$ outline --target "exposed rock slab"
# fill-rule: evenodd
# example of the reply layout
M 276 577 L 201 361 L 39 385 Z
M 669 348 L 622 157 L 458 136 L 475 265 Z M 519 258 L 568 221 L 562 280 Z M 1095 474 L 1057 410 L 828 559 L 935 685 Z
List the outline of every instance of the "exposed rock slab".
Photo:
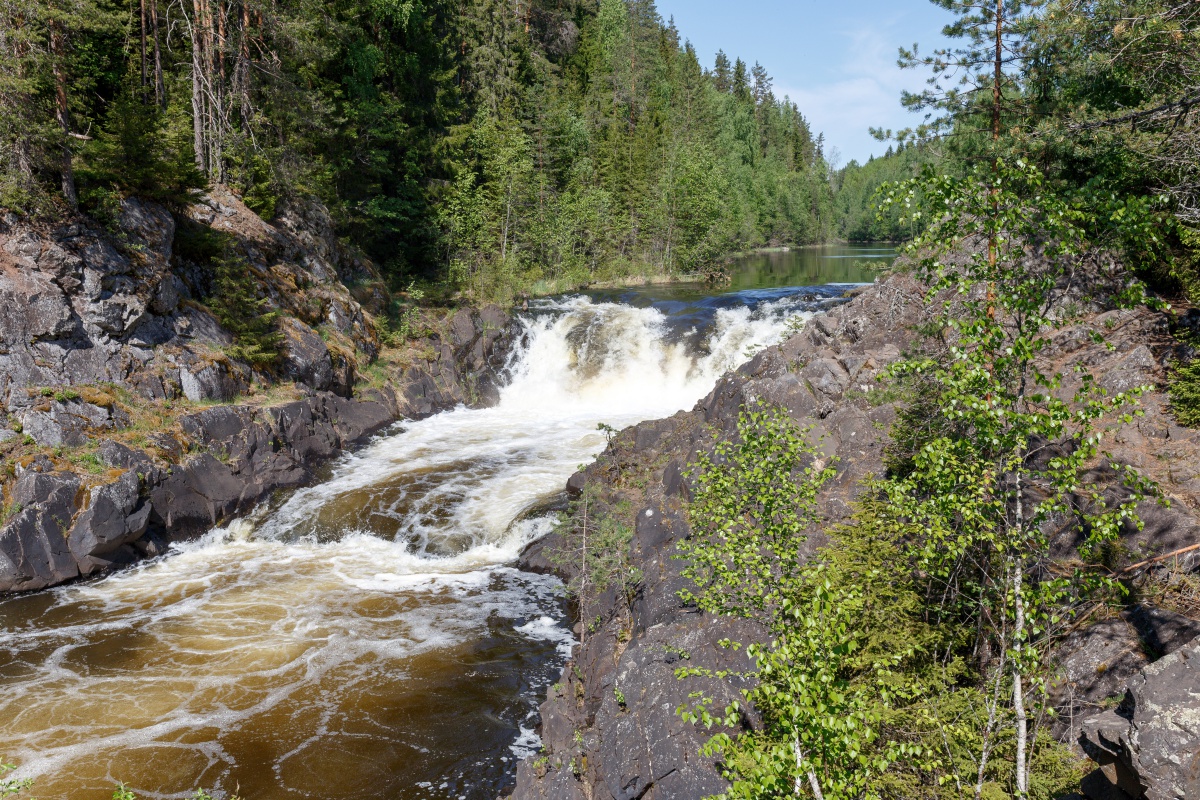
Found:
M 1085 793 L 1093 800 L 1106 800 L 1114 787 L 1135 800 L 1183 800 L 1200 796 L 1200 681 L 1200 639 L 1146 667 L 1130 680 L 1127 697 L 1118 709 L 1094 716 L 1083 723 L 1079 744 L 1101 766 L 1084 785 Z

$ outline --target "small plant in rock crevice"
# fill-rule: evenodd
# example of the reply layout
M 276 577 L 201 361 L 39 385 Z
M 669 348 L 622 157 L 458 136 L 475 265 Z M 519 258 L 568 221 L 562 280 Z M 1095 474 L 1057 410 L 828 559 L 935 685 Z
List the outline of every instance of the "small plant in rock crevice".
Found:
M 625 521 L 630 512 L 626 501 L 608 507 L 602 502 L 599 487 L 590 483 L 580 497 L 572 503 L 556 530 L 556 543 L 547 555 L 551 563 L 569 572 L 568 589 L 579 605 L 580 620 L 595 620 L 586 626 L 587 633 L 594 633 L 603 623 L 603 618 L 590 612 L 598 597 L 615 586 L 624 611 L 627 615 L 642 578 L 641 571 L 631 562 L 630 551 L 634 528 Z

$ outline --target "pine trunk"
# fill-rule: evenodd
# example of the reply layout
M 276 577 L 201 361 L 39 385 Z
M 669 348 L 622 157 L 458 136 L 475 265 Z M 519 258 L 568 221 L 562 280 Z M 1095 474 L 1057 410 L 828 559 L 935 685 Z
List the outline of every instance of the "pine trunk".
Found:
M 140 84 L 142 103 L 148 103 L 148 83 L 149 79 L 147 53 L 148 26 L 146 0 L 139 0 L 140 41 L 139 45 L 140 67 Z
M 993 149 L 997 147 L 1000 137 L 1001 108 L 1002 98 L 1003 34 L 1004 0 L 996 0 L 994 35 L 995 54 L 994 59 L 993 95 L 992 112 L 992 129 Z M 993 152 L 992 166 L 994 177 L 994 184 L 990 193 L 992 197 L 994 217 L 998 217 L 998 206 L 999 186 L 995 185 L 998 181 L 999 166 L 998 153 Z M 988 251 L 989 268 L 993 276 L 997 264 L 998 252 L 997 234 L 993 232 L 989 234 Z M 987 289 L 987 313 L 989 318 L 995 319 L 995 285 L 990 280 Z
M 191 28 L 192 50 L 192 96 L 194 152 L 196 164 L 202 171 L 207 172 L 207 155 L 205 146 L 206 110 L 203 82 L 204 77 L 203 64 L 204 60 L 203 39 L 200 28 L 202 15 L 201 0 L 192 0 L 193 14 Z
M 150 15 L 153 40 L 154 73 L 155 93 L 155 101 L 159 108 L 165 111 L 167 103 L 161 53 L 160 36 L 157 4 L 158 0 L 151 0 L 150 7 Z
M 67 81 L 66 69 L 64 65 L 66 46 L 61 24 L 53 20 L 50 25 L 50 42 L 55 88 L 55 97 L 56 119 L 61 129 L 63 139 L 61 147 L 61 182 L 63 194 L 72 210 L 78 209 L 78 196 L 73 173 L 73 156 L 70 145 L 70 123 L 68 99 L 66 87 Z

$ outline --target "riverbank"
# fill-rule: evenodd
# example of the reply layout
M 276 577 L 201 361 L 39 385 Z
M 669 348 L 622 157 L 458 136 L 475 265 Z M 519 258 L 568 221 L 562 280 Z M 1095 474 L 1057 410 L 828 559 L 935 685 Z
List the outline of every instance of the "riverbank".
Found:
M 785 302 L 694 303 L 682 316 L 649 307 L 576 296 L 541 303 L 522 315 L 497 403 L 458 408 L 395 427 L 332 462 L 312 485 L 260 503 L 257 513 L 174 546 L 166 555 L 91 581 L 2 600 L 6 628 L 0 651 L 31 668 L 3 679 L 0 731 L 22 776 L 36 778 L 39 795 L 101 800 L 113 791 L 105 775 L 120 776 L 137 794 L 240 790 L 268 800 L 282 800 L 317 786 L 329 798 L 491 798 L 511 790 L 517 759 L 536 753 L 537 700 L 557 676 L 574 637 L 566 626 L 560 582 L 513 568 L 523 546 L 553 527 L 557 498 L 569 475 L 606 446 L 604 427 L 619 429 L 691 406 L 749 353 L 777 341 L 796 321 L 831 300 L 800 293 Z M 114 696 L 131 698 L 130 708 L 116 725 L 104 714 Z M 77 723 L 67 733 L 52 721 L 69 706 Z M 326 781 L 326 775 L 356 775 L 355 781 Z M 227 438 L 240 449 L 241 434 Z
M 725 789 L 714 759 L 699 754 L 711 731 L 688 723 L 676 713 L 699 690 L 719 709 L 738 696 L 729 683 L 705 678 L 678 680 L 676 671 L 745 669 L 745 657 L 720 646 L 721 639 L 755 640 L 755 623 L 702 614 L 677 596 L 685 588 L 680 543 L 690 535 L 686 511 L 694 489 L 688 467 L 714 444 L 714 435 L 730 439 L 745 404 L 764 402 L 781 407 L 819 442 L 822 459 L 837 459 L 837 472 L 818 497 L 823 530 L 811 532 L 801 552 L 810 557 L 826 542 L 824 531 L 848 519 L 869 475 L 880 475 L 899 403 L 878 381 L 882 371 L 920 338 L 919 331 L 932 319 L 923 288 L 903 273 L 857 292 L 849 303 L 814 316 L 800 333 L 765 351 L 725 379 L 692 410 L 622 431 L 596 461 L 569 479 L 567 492 L 590 498 L 587 507 L 593 529 L 611 518 L 630 531 L 629 566 L 640 578 L 632 596 L 614 588 L 582 597 L 581 643 L 541 708 L 543 753 L 520 764 L 513 800 L 658 797 L 699 798 Z M 1104 798 L 1119 769 L 1152 782 L 1168 746 L 1149 743 L 1122 751 L 1104 731 L 1129 722 L 1102 716 L 1132 684 L 1152 687 L 1138 702 L 1139 714 L 1170 692 L 1169 685 L 1148 677 L 1175 663 L 1166 659 L 1200 633 L 1197 611 L 1177 602 L 1163 586 L 1186 575 L 1198 560 L 1194 549 L 1169 570 L 1143 574 L 1126 608 L 1085 621 L 1058 651 L 1055 701 L 1062 724 L 1055 731 L 1065 742 L 1080 739 L 1094 763 L 1085 784 L 1090 797 Z M 1200 434 L 1175 424 L 1161 390 L 1143 397 L 1144 416 L 1119 434 L 1111 447 L 1114 462 L 1132 464 L 1159 483 L 1174 502 L 1168 510 L 1149 501 L 1138 506 L 1145 527 L 1125 533 L 1116 570 L 1200 540 Z M 1090 314 L 1057 334 L 1052 365 L 1085 364 L 1109 392 L 1144 384 L 1161 386 L 1173 350 L 1165 315 L 1143 308 Z M 556 534 L 532 544 L 521 557 L 522 568 L 550 572 L 577 583 L 579 559 L 563 554 Z M 1073 558 L 1074 540 L 1067 530 L 1053 544 L 1055 559 Z M 1103 344 L 1091 339 L 1092 331 L 1103 331 Z M 1146 720 L 1144 730 L 1167 731 Z M 1189 713 L 1186 701 L 1171 713 Z M 750 713 L 743 724 L 757 724 Z
M 305 384 L 277 385 L 258 400 L 201 406 L 185 402 L 146 402 L 109 386 L 57 390 L 43 399 L 47 415 L 82 417 L 78 406 L 103 405 L 113 422 L 109 431 L 80 428 L 80 445 L 44 447 L 28 436 L 0 444 L 0 458 L 12 468 L 4 487 L 3 525 L 0 529 L 0 594 L 40 589 L 111 570 L 164 552 L 170 543 L 189 539 L 244 514 L 273 493 L 311 484 L 322 465 L 400 419 L 421 419 L 460 405 L 479 407 L 494 401 L 509 342 L 508 318 L 498 307 L 451 315 L 447 333 L 429 335 L 378 361 L 368 373 L 379 385 L 358 382 L 351 398 L 313 390 Z

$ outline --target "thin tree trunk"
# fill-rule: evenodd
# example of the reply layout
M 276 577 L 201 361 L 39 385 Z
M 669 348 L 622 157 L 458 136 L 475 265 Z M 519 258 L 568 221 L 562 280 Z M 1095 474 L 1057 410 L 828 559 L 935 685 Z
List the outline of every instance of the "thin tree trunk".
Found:
M 158 0 L 151 0 L 150 9 L 151 26 L 153 39 L 154 74 L 155 94 L 155 101 L 159 108 L 165 111 L 167 104 L 161 54 L 159 25 L 157 4 Z
M 197 166 L 207 173 L 207 155 L 205 145 L 206 112 L 203 85 L 203 66 L 204 56 L 203 37 L 200 30 L 202 9 L 200 0 L 192 0 L 193 14 L 191 28 L 192 50 L 192 97 L 194 153 Z
M 1018 547 L 1014 571 L 1013 584 L 1015 611 L 1015 625 L 1013 635 L 1014 648 L 1018 654 L 1013 663 L 1013 702 L 1016 731 L 1016 772 L 1015 779 L 1018 799 L 1023 800 L 1028 797 L 1027 753 L 1027 738 L 1028 734 L 1027 715 L 1024 700 L 1022 664 L 1019 652 L 1023 645 L 1025 626 L 1025 608 L 1023 594 L 1023 565 L 1021 561 L 1021 547 Z M 1017 535 L 1023 538 L 1023 505 L 1021 472 L 1016 473 L 1016 513 Z M 1020 451 L 1019 455 L 1023 461 L 1024 453 Z
M 244 1 L 241 7 L 241 30 L 239 44 L 239 62 L 235 70 L 235 78 L 240 97 L 240 111 L 244 135 L 250 135 L 250 71 L 249 67 L 250 61 L 249 41 L 250 21 L 249 11 Z
M 139 52 L 140 56 L 140 85 L 143 105 L 148 103 L 148 77 L 147 44 L 147 13 L 146 0 L 139 0 L 140 42 Z
M 221 179 L 221 167 L 223 158 L 220 123 L 219 85 L 216 74 L 219 43 L 216 33 L 216 22 L 213 18 L 212 0 L 204 0 L 202 7 L 204 12 L 202 30 L 205 43 L 205 83 L 207 114 L 207 139 L 208 173 L 213 180 L 219 183 Z
M 1023 678 L 1018 660 L 1013 667 L 1013 701 L 1016 731 L 1016 779 L 1017 797 L 1022 800 L 1028 797 L 1027 750 L 1028 724 L 1023 692 Z M 1021 594 L 1023 590 L 1023 567 L 1018 563 L 1014 577 L 1014 590 L 1016 594 L 1016 628 L 1014 632 L 1018 648 L 1025 625 L 1024 614 L 1024 606 Z
M 975 800 L 981 800 L 986 777 L 986 771 L 993 745 L 993 735 L 997 722 L 997 717 L 1002 691 L 1002 679 L 1006 669 L 1006 652 L 1001 648 L 1000 657 L 1000 662 L 994 673 L 995 679 L 991 698 L 987 701 L 988 719 L 984 732 L 980 759 L 978 764 L 977 779 L 974 789 Z M 1004 575 L 1004 585 L 1008 584 L 1008 576 Z
M 14 159 L 18 173 L 22 179 L 22 183 L 27 186 L 33 179 L 33 169 L 29 149 L 29 142 L 27 137 L 23 135 L 18 135 L 13 144 Z
M 995 46 L 993 88 L 992 122 L 993 156 L 992 162 L 993 174 L 993 186 L 990 192 L 993 206 L 993 218 L 998 218 L 999 188 L 999 162 L 996 150 L 1000 137 L 1002 96 L 1003 32 L 1004 0 L 996 0 L 994 42 Z M 994 275 L 997 262 L 998 250 L 997 235 L 994 231 L 989 234 L 988 251 L 989 273 Z M 987 314 L 990 319 L 995 319 L 995 281 L 990 280 L 987 289 Z
M 51 21 L 50 26 L 50 43 L 53 62 L 53 75 L 55 84 L 56 118 L 62 131 L 63 139 L 61 150 L 61 177 L 63 194 L 72 210 L 78 208 L 78 197 L 73 172 L 73 156 L 70 146 L 70 119 L 66 85 L 67 77 L 64 63 L 65 55 L 65 43 L 60 21 Z
M 506 202 L 505 219 L 503 231 L 502 246 L 502 262 L 505 262 L 507 257 L 507 248 L 509 231 L 511 216 L 512 200 L 513 184 L 514 178 L 510 175 L 506 198 Z
M 214 108 L 215 114 L 214 149 L 215 157 L 214 174 L 218 182 L 224 182 L 224 158 L 223 145 L 227 129 L 225 92 L 226 82 L 225 50 L 226 44 L 225 17 L 225 6 L 221 0 L 216 1 L 216 28 L 215 49 L 217 73 L 215 83 L 215 97 Z
M 804 772 L 815 800 L 824 800 L 823 795 L 818 778 L 814 771 L 810 768 Z M 803 756 L 798 737 L 793 738 L 793 751 L 798 772 L 802 769 Z M 798 773 L 794 781 L 794 792 L 796 797 L 801 797 L 803 793 L 802 788 L 803 785 L 801 777 Z
M 27 187 L 32 183 L 34 175 L 31 152 L 31 144 L 27 126 L 18 126 L 13 144 L 13 157 L 17 172 L 21 179 L 22 185 Z M 12 48 L 15 68 L 18 79 L 23 81 L 25 74 L 25 59 L 28 54 L 28 45 L 24 43 L 16 36 L 14 31 L 13 44 Z M 15 114 L 23 106 L 27 108 L 33 106 L 28 101 L 28 96 L 22 92 L 15 99 L 15 108 L 9 109 L 9 113 Z M 21 20 L 14 20 L 14 28 L 23 27 Z

